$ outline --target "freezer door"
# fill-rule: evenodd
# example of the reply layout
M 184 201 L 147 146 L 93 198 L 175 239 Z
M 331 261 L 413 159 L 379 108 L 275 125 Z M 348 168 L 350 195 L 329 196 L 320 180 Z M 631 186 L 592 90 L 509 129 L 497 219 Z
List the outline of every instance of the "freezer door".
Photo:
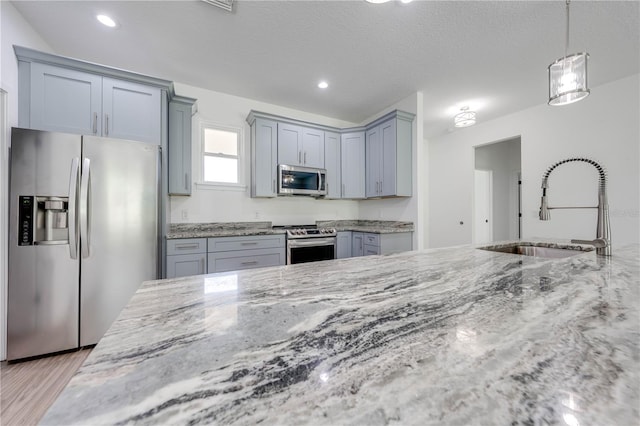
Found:
M 158 246 L 159 146 L 132 141 L 83 136 L 82 159 L 82 175 L 80 187 L 79 211 L 81 256 L 80 325 L 80 345 L 85 346 L 97 343 L 143 281 L 157 279 Z
M 13 128 L 11 140 L 11 158 L 8 292 L 7 359 L 12 360 L 50 353 L 78 347 L 79 285 L 79 261 L 72 259 L 69 242 L 64 240 L 65 232 L 76 230 L 73 221 L 74 212 L 64 211 L 58 208 L 55 222 L 48 218 L 51 234 L 47 237 L 43 231 L 45 217 L 39 209 L 39 204 L 44 210 L 45 202 L 36 200 L 67 200 L 69 208 L 76 195 L 73 190 L 75 173 L 73 169 L 74 160 L 81 156 L 81 136 Z M 22 206 L 24 220 L 20 220 L 21 201 L 32 200 Z M 24 213 L 25 205 L 31 212 L 30 220 Z M 50 204 L 59 203 L 62 208 L 64 201 L 55 201 Z M 60 241 L 52 241 L 52 234 Z

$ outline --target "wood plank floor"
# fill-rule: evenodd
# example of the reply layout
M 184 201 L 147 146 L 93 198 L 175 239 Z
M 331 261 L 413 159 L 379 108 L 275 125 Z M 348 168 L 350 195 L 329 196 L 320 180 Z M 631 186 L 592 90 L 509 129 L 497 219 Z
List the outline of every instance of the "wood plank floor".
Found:
M 87 357 L 91 351 L 91 348 L 23 362 L 9 364 L 5 361 L 0 364 L 0 425 L 4 426 L 23 425 L 36 425 Z

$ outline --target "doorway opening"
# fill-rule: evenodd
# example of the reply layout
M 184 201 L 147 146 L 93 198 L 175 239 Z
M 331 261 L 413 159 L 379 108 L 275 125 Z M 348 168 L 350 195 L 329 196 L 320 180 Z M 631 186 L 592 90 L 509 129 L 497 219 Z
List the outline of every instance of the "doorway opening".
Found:
M 475 147 L 473 218 L 473 228 L 474 244 L 483 244 L 496 241 L 515 240 L 520 239 L 522 233 L 521 220 L 521 140 L 519 136 L 509 139 Z

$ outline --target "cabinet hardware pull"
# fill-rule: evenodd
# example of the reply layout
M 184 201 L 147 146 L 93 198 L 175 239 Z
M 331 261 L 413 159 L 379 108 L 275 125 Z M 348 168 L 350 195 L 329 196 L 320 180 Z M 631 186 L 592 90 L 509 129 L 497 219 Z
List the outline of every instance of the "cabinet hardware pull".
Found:
M 276 193 L 276 181 L 274 178 L 272 185 L 273 189 L 273 193 Z
M 109 134 L 109 115 L 107 114 L 105 114 L 105 136 L 108 136 Z
M 253 265 L 258 264 L 258 261 L 249 261 L 245 262 L 241 262 L 241 265 L 245 266 L 249 265 Z
M 302 153 L 300 150 L 298 153 L 298 163 L 302 163 Z
M 256 245 L 259 243 L 255 242 L 242 242 L 241 245 L 243 246 L 252 245 Z
M 176 249 L 178 250 L 187 249 L 198 248 L 199 246 L 199 244 L 183 244 L 179 245 L 176 245 Z
M 343 182 L 342 187 L 341 196 L 344 196 L 345 190 L 345 185 Z
M 93 134 L 97 134 L 97 120 L 98 116 L 97 112 L 94 112 L 93 119 L 93 127 L 92 125 L 93 130 Z
M 200 260 L 201 268 L 201 272 L 204 273 L 205 273 L 205 264 L 204 260 L 206 259 L 202 258 Z
M 188 182 L 188 173 L 185 173 L 184 178 L 184 184 L 185 190 L 188 190 L 189 189 Z

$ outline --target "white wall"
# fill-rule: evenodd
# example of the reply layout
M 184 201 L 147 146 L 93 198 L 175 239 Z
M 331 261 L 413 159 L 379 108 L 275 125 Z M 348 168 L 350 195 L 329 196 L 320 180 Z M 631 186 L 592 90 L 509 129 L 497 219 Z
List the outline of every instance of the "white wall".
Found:
M 413 124 L 412 176 L 413 196 L 408 198 L 396 198 L 373 200 L 361 200 L 359 213 L 360 219 L 373 220 L 390 220 L 409 221 L 414 223 L 413 249 L 422 249 L 425 241 L 423 236 L 424 230 L 424 189 L 426 173 L 424 165 L 426 165 L 426 151 L 423 133 L 423 96 L 422 92 L 417 92 L 362 122 L 362 126 L 396 109 L 416 114 Z
M 493 198 L 492 203 L 493 209 L 492 226 L 493 230 L 492 241 L 500 241 L 512 239 L 517 239 L 517 174 L 520 170 L 520 141 L 518 137 L 517 139 L 476 147 L 475 152 L 475 169 L 482 170 L 491 170 L 493 174 Z
M 613 246 L 640 242 L 640 132 L 638 121 L 640 114 L 640 73 L 608 84 L 592 88 L 592 94 L 583 101 L 563 107 L 550 107 L 545 104 L 442 136 L 429 141 L 429 208 L 430 248 L 470 243 L 472 234 L 471 229 L 473 178 L 473 147 L 491 142 L 521 136 L 522 178 L 523 237 L 577 238 L 590 239 L 595 238 L 596 210 L 552 210 L 550 221 L 538 221 L 538 212 L 541 193 L 541 178 L 546 169 L 557 161 L 571 157 L 589 157 L 599 162 L 608 170 L 608 188 Z M 549 205 L 597 205 L 597 174 L 594 168 L 586 164 L 574 163 L 558 167 L 549 178 Z
M 6 303 L 8 254 L 6 229 L 8 229 L 8 201 L 8 152 L 10 127 L 18 125 L 18 76 L 17 61 L 13 48 L 14 44 L 49 52 L 53 52 L 51 47 L 41 38 L 8 1 L 0 1 L 0 87 L 5 93 L 6 100 L 0 112 L 0 120 L 4 120 L 4 126 L 0 126 L 0 131 L 4 131 L 0 136 L 0 360 L 4 360 L 6 356 Z
M 207 189 L 194 185 L 191 197 L 174 196 L 170 197 L 172 223 L 229 222 L 265 220 L 278 224 L 300 224 L 313 223 L 317 220 L 358 219 L 358 202 L 347 200 L 319 200 L 303 197 L 250 198 L 250 129 L 245 120 L 251 109 L 255 110 L 321 124 L 338 127 L 353 127 L 357 124 L 308 113 L 258 101 L 220 93 L 183 84 L 175 83 L 176 94 L 197 99 L 198 112 L 194 118 L 194 123 L 201 119 L 224 126 L 242 129 L 245 159 L 244 164 L 245 189 L 241 191 Z M 201 180 L 201 149 L 197 127 L 193 129 L 193 177 L 196 182 Z M 182 218 L 185 211 L 188 218 Z

